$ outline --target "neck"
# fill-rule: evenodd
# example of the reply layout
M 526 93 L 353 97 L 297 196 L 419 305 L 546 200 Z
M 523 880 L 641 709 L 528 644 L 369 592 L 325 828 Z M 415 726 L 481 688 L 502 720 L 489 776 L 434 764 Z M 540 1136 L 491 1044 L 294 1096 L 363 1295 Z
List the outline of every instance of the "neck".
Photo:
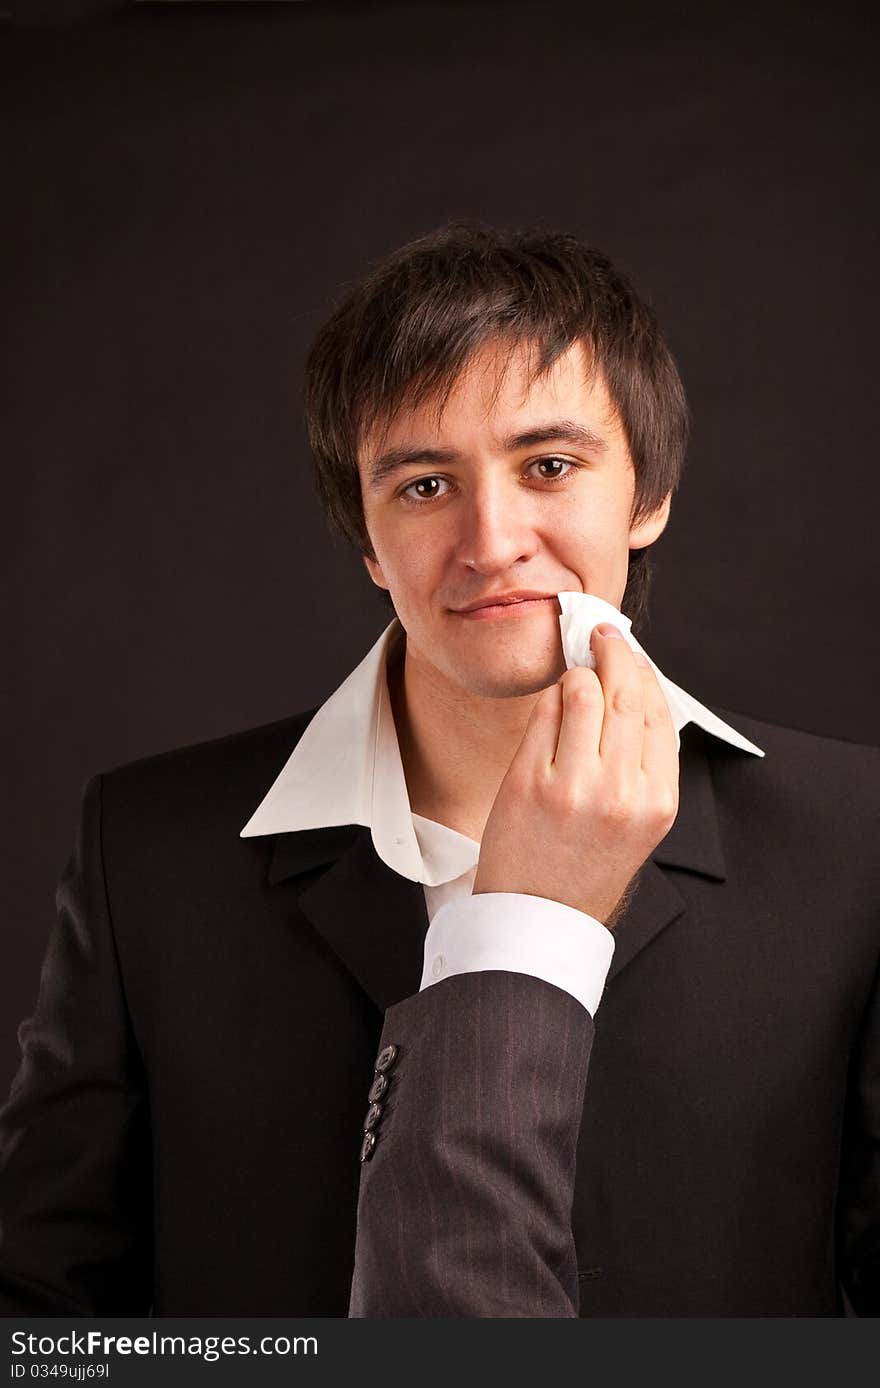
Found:
M 495 699 L 476 696 L 446 680 L 442 673 L 413 654 L 406 643 L 404 657 L 388 669 L 388 686 L 411 808 L 416 813 L 454 829 L 479 842 L 495 797 L 524 733 L 531 711 L 540 694 Z

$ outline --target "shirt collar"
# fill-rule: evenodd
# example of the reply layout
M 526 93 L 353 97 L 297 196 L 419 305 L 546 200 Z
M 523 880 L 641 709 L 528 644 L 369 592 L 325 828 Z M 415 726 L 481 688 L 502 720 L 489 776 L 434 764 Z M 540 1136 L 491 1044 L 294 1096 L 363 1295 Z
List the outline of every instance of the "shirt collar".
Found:
M 399 651 L 404 634 L 398 618 L 393 619 L 361 662 L 313 716 L 274 783 L 241 832 L 242 838 L 353 824 L 369 827 L 377 855 L 392 869 L 408 879 L 432 886 L 450 881 L 476 866 L 480 845 L 457 831 L 411 812 L 387 682 L 387 667 Z M 678 732 L 689 721 L 738 748 L 762 756 L 761 750 L 663 675 L 661 681 Z
M 402 876 L 429 886 L 455 879 L 476 865 L 480 845 L 466 836 L 411 812 L 385 673 L 403 638 L 403 628 L 395 617 L 357 667 L 314 715 L 269 791 L 241 832 L 241 838 L 351 824 L 368 826 L 378 857 Z

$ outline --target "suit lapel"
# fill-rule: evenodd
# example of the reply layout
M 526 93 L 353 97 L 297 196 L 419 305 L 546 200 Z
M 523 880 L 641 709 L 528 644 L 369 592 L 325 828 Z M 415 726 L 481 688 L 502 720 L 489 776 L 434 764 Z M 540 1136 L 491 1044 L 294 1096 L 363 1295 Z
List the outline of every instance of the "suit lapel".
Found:
M 278 882 L 332 860 L 331 868 L 298 897 L 298 906 L 381 1011 L 417 991 L 421 982 L 424 937 L 429 924 L 423 887 L 388 868 L 375 851 L 369 829 L 358 825 L 277 836 L 267 881 Z
M 685 904 L 675 885 L 653 860 L 648 859 L 640 872 L 634 894 L 627 909 L 620 919 L 614 931 L 615 948 L 608 979 L 610 983 L 633 958 L 662 931 L 683 913 Z
M 421 979 L 424 937 L 429 924 L 423 886 L 394 873 L 376 854 L 369 829 L 357 824 L 275 836 L 267 881 L 275 884 L 329 863 L 330 868 L 298 897 L 298 906 L 381 1011 L 417 991 Z M 675 883 L 678 872 L 693 872 L 721 883 L 727 878 L 708 759 L 709 738 L 691 724 L 683 730 L 680 763 L 680 809 L 674 825 L 640 873 L 635 893 L 615 932 L 616 946 L 609 978 L 613 978 L 685 910 L 685 903 Z
M 721 883 L 726 880 L 726 868 L 708 759 L 709 737 L 693 725 L 687 725 L 681 733 L 679 810 L 675 823 L 641 870 L 633 897 L 615 930 L 615 951 L 609 975 L 609 982 L 685 910 L 685 903 L 676 885 L 677 874 L 681 871 L 696 873 Z

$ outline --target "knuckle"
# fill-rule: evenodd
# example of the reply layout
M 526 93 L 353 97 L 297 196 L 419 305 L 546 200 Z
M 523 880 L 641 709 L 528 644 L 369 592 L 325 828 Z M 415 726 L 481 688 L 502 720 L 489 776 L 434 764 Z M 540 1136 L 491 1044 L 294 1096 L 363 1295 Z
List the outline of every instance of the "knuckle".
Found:
M 569 772 L 560 772 L 554 768 L 553 774 L 545 785 L 545 792 L 548 804 L 555 815 L 565 819 L 576 819 L 588 814 L 592 819 L 598 802 L 597 787 L 589 776 L 579 773 L 575 776 Z
M 604 821 L 610 826 L 620 828 L 630 824 L 634 816 L 635 807 L 633 796 L 625 787 L 619 787 L 605 797 L 602 807 Z
M 581 820 L 583 813 L 583 807 L 577 796 L 567 795 L 557 800 L 554 811 L 555 818 L 565 833 L 568 825 L 575 825 Z
M 547 783 L 545 790 L 547 797 L 550 802 L 554 814 L 563 820 L 577 816 L 582 812 L 583 801 L 577 787 L 570 779 L 559 777 Z
M 651 700 L 646 703 L 645 710 L 645 726 L 653 731 L 666 727 L 671 721 L 671 715 L 665 699 Z
M 670 788 L 663 791 L 656 795 L 653 808 L 655 821 L 662 825 L 671 826 L 677 816 L 679 800 L 677 792 Z
M 566 707 L 570 709 L 597 710 L 604 710 L 604 700 L 601 688 L 597 681 L 590 683 L 581 682 L 572 686 L 565 696 Z
M 626 716 L 631 716 L 637 714 L 643 714 L 645 705 L 643 693 L 641 688 L 627 684 L 616 687 L 612 692 L 610 700 L 611 708 L 614 713 Z

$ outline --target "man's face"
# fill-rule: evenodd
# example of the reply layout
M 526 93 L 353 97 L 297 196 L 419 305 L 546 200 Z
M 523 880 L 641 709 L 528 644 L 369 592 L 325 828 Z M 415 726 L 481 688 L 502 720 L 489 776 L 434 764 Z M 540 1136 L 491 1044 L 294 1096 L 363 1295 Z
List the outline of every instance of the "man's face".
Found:
M 373 431 L 360 450 L 359 467 L 366 523 L 376 558 L 364 560 L 374 583 L 389 590 L 407 637 L 408 658 L 424 661 L 449 682 L 478 697 L 503 698 L 535 693 L 557 680 L 565 668 L 560 639 L 558 590 L 590 591 L 619 607 L 626 581 L 629 549 L 647 546 L 664 530 L 669 499 L 646 521 L 631 525 L 635 477 L 625 437 L 600 372 L 590 378 L 585 350 L 577 343 L 529 388 L 525 345 L 510 351 L 490 343 L 468 365 L 440 413 L 435 400 L 395 415 L 386 431 Z M 470 604 L 520 591 L 545 595 L 540 599 L 462 613 Z

